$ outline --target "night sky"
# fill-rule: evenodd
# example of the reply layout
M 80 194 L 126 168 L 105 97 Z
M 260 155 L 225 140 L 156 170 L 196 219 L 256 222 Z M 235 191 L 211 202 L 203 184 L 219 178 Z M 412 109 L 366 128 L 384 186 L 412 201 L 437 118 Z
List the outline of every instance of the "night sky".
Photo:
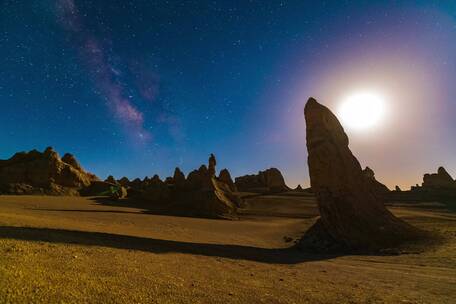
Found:
M 383 125 L 367 133 L 348 132 L 352 149 L 363 165 L 368 165 L 375 170 L 379 179 L 391 187 L 398 184 L 404 187 L 421 182 L 422 174 L 436 170 L 441 164 L 456 176 L 456 1 L 115 1 L 41 0 L 19 1 L 1 0 L 0 14 L 0 159 L 9 158 L 14 152 L 52 146 L 60 153 L 69 152 L 75 154 L 85 168 L 103 178 L 110 174 L 119 177 L 170 176 L 177 165 L 187 173 L 206 161 L 211 152 L 217 156 L 219 170 L 226 166 L 235 177 L 274 166 L 281 169 L 289 185 L 308 184 L 303 107 L 308 97 L 313 96 L 334 110 L 345 95 L 360 89 L 375 89 L 388 96 L 389 114 Z

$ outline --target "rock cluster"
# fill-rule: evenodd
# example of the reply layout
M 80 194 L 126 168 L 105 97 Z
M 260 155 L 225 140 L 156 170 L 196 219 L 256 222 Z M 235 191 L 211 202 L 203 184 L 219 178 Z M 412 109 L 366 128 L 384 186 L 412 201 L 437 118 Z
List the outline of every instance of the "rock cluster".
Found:
M 204 165 L 188 174 L 187 179 L 179 168 L 175 169 L 173 177 L 168 177 L 164 182 L 156 175 L 150 179 L 147 178 L 139 182 L 129 182 L 123 181 L 125 185 L 129 187 L 129 196 L 141 200 L 146 201 L 155 206 L 160 207 L 174 213 L 179 213 L 188 216 L 199 216 L 215 218 L 222 217 L 235 217 L 237 208 L 240 207 L 242 202 L 239 196 L 235 193 L 236 189 L 227 168 L 221 171 L 219 177 L 216 177 L 216 161 L 215 156 L 211 154 L 208 163 L 208 168 Z
M 65 154 L 62 159 L 50 146 L 43 152 L 33 150 L 29 152 L 23 152 L 17 153 L 8 160 L 0 160 L 0 192 L 10 194 L 40 194 L 63 195 L 78 195 L 80 189 L 88 186 L 94 181 L 99 180 L 96 176 L 83 170 L 78 162 L 72 154 Z
M 286 191 L 290 190 L 286 185 L 282 173 L 276 168 L 271 168 L 264 171 L 259 171 L 258 174 L 248 175 L 243 176 L 235 178 L 235 184 L 238 190 L 244 192 L 269 193 L 277 193 Z
M 426 189 L 456 189 L 456 182 L 450 175 L 446 170 L 445 168 L 441 167 L 439 167 L 437 173 L 429 174 L 425 174 L 423 178 L 423 180 L 422 187 Z
M 229 187 L 230 191 L 234 192 L 238 192 L 237 188 L 234 182 L 233 181 L 228 169 L 224 168 L 226 169 L 222 169 L 219 174 L 219 181 L 223 182 L 224 183 Z
M 454 202 L 456 197 L 456 182 L 447 171 L 444 167 L 439 167 L 436 173 L 428 174 L 424 174 L 423 179 L 423 183 L 420 185 L 412 186 L 410 191 L 405 192 L 413 197 L 423 200 L 432 200 L 445 203 L 446 204 L 449 202 Z
M 307 129 L 308 164 L 312 189 L 317 198 L 320 216 L 316 223 L 308 230 L 299 243 L 300 247 L 321 251 L 379 251 L 396 247 L 407 241 L 420 237 L 421 233 L 415 228 L 396 217 L 384 207 L 384 202 L 376 193 L 375 187 L 367 178 L 358 161 L 349 149 L 349 140 L 343 128 L 334 114 L 327 108 L 320 104 L 315 99 L 309 98 L 304 111 Z
M 105 182 L 113 184 L 119 184 L 111 174 L 110 176 L 108 176 L 106 180 L 105 181 Z

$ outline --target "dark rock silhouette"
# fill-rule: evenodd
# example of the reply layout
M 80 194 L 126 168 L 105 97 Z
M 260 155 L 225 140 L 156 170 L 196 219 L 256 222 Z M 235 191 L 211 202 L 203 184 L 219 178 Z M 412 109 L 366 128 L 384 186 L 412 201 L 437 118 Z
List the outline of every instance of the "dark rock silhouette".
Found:
M 149 185 L 145 187 L 144 191 L 137 194 L 143 199 L 156 203 L 160 203 L 167 202 L 171 197 L 171 191 L 168 184 L 160 179 L 158 175 L 154 175 L 150 181 Z
M 96 176 L 83 170 L 75 158 L 70 154 L 66 154 L 63 160 L 50 146 L 43 152 L 33 150 L 29 152 L 23 152 L 17 153 L 11 158 L 7 160 L 0 160 L 0 192 L 11 194 L 39 194 L 62 195 L 79 195 L 78 190 L 85 187 L 98 180 Z
M 395 187 L 395 191 L 400 192 L 402 191 L 400 187 L 397 185 Z
M 156 206 L 161 206 L 173 213 L 178 213 L 189 216 L 199 216 L 215 218 L 231 218 L 236 217 L 236 211 L 242 202 L 238 195 L 233 192 L 229 183 L 215 176 L 216 168 L 216 161 L 215 157 L 212 153 L 208 162 L 208 168 L 204 164 L 197 170 L 190 172 L 186 178 L 177 167 L 172 178 L 168 178 L 163 182 L 157 177 L 152 178 L 152 183 L 136 196 L 143 200 L 148 201 Z M 221 174 L 226 177 L 226 173 Z
M 367 179 L 368 183 L 370 183 L 371 187 L 373 188 L 375 192 L 381 195 L 390 192 L 390 190 L 385 185 L 380 182 L 375 178 L 375 174 L 373 170 L 369 167 L 366 167 L 363 171 L 364 174 Z
M 226 184 L 232 192 L 237 192 L 237 189 L 232 179 L 231 175 L 228 170 L 227 168 L 221 170 L 218 178 L 219 180 L 220 181 Z
M 215 170 L 216 164 L 216 159 L 214 155 L 215 154 L 211 154 L 209 158 L 208 165 L 208 169 L 210 177 L 211 176 L 215 176 L 216 172 L 216 168 Z
M 343 128 L 334 114 L 327 108 L 320 104 L 315 99 L 309 98 L 304 111 L 307 129 L 308 163 L 312 189 L 317 198 L 320 212 L 320 217 L 314 225 L 308 230 L 299 243 L 299 247 L 319 251 L 380 251 L 396 247 L 408 241 L 414 240 L 421 236 L 421 232 L 398 218 L 385 208 L 383 200 L 376 193 L 375 189 L 366 177 L 358 161 L 353 155 L 348 146 L 349 140 Z
M 456 183 L 450 175 L 446 170 L 445 168 L 441 167 L 439 167 L 437 173 L 429 174 L 425 174 L 423 178 L 422 188 L 433 189 L 456 189 Z
M 174 173 L 173 178 L 173 182 L 176 184 L 180 184 L 185 182 L 185 177 L 184 173 L 179 169 L 181 168 L 176 167 Z
M 311 194 L 313 193 L 311 187 L 306 188 L 302 188 L 302 187 L 299 183 L 297 187 L 292 190 L 296 192 L 301 192 Z
M 140 179 L 138 178 L 136 178 L 129 182 L 127 186 L 131 188 L 139 190 L 144 188 L 145 187 L 145 183 Z
M 238 190 L 244 192 L 271 193 L 275 193 L 282 192 L 290 190 L 286 185 L 282 173 L 276 168 L 271 168 L 264 171 L 259 171 L 257 175 L 247 175 L 235 178 L 235 184 Z
M 117 185 L 118 183 L 119 185 L 119 182 L 115 180 L 115 178 L 111 175 L 107 177 L 105 181 L 106 182 Z
M 162 182 L 161 181 L 160 177 L 156 174 L 150 179 L 150 184 L 154 184 Z
M 423 182 L 421 186 L 419 185 L 412 186 L 410 191 L 403 191 L 400 197 L 394 195 L 390 197 L 390 201 L 402 201 L 406 200 L 413 201 L 434 201 L 442 203 L 451 209 L 455 209 L 456 195 L 456 183 L 444 167 L 439 167 L 436 173 L 428 174 L 424 174 L 423 178 Z
M 122 177 L 119 181 L 118 179 L 118 183 L 123 186 L 126 187 L 129 185 L 130 181 L 127 177 Z

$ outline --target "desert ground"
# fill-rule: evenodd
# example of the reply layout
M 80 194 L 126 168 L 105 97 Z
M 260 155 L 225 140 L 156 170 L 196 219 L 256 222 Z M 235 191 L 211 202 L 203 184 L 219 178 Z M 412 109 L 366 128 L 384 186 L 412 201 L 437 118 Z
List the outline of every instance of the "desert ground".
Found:
M 456 303 L 456 214 L 441 206 L 404 204 L 390 208 L 396 215 L 421 228 L 441 235 L 443 240 L 440 244 L 406 252 L 400 255 L 319 255 L 304 253 L 293 248 L 294 240 L 298 239 L 315 220 L 318 215 L 315 199 L 307 193 L 290 193 L 282 195 L 250 196 L 238 220 L 219 220 L 158 215 L 145 206 L 132 207 L 123 202 L 111 202 L 98 198 L 35 196 L 0 196 L 0 303 L 267 303 Z

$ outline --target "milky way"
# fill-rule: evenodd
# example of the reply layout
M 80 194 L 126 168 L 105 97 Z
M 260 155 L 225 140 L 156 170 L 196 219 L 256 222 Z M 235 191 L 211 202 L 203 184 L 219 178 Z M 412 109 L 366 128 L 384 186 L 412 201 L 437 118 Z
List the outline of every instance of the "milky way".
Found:
M 111 56 L 99 38 L 90 33 L 85 29 L 83 21 L 74 0 L 58 0 L 56 3 L 56 9 L 58 20 L 66 30 L 71 33 L 73 42 L 79 51 L 81 59 L 88 70 L 100 94 L 105 100 L 109 108 L 115 116 L 125 127 L 129 135 L 138 140 L 143 141 L 148 141 L 151 137 L 151 133 L 144 128 L 145 121 L 144 114 L 137 107 L 132 100 L 128 98 L 126 90 L 118 78 L 122 73 L 117 69 L 110 62 L 109 56 Z M 157 86 L 143 86 L 148 84 L 147 79 L 144 79 L 139 83 L 142 96 L 148 100 L 153 101 L 156 94 Z

